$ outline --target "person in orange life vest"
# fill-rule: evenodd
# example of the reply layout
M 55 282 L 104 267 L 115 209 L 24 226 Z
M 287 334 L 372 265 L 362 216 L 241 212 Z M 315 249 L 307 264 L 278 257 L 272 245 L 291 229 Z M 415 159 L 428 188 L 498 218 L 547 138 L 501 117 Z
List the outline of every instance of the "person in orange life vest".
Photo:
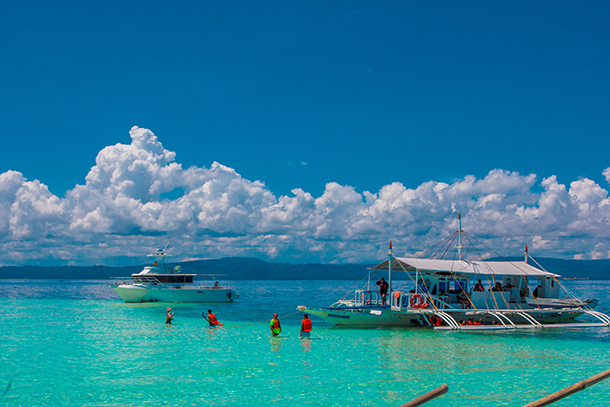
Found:
M 307 314 L 303 314 L 303 319 L 301 324 L 300 335 L 301 338 L 308 338 L 310 337 L 310 333 L 312 330 L 312 323 Z
M 208 310 L 208 316 L 207 318 L 203 317 L 209 322 L 209 326 L 218 326 L 219 324 L 219 322 L 216 317 L 212 312 L 211 310 Z
M 281 332 L 281 327 L 279 318 L 277 313 L 273 313 L 273 318 L 270 322 L 270 327 L 272 334 L 272 336 L 276 336 L 280 334 Z

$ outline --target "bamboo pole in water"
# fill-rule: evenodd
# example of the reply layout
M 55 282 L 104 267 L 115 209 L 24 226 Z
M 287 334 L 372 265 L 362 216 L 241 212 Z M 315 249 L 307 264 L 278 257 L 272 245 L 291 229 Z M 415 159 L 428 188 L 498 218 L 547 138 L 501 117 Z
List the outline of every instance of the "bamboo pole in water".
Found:
M 599 374 L 577 383 L 564 389 L 524 406 L 522 407 L 541 407 L 549 405 L 561 399 L 583 390 L 597 383 L 610 377 L 610 369 Z
M 407 403 L 400 406 L 401 407 L 416 407 L 421 405 L 439 396 L 448 392 L 448 385 L 444 384 L 443 385 Z

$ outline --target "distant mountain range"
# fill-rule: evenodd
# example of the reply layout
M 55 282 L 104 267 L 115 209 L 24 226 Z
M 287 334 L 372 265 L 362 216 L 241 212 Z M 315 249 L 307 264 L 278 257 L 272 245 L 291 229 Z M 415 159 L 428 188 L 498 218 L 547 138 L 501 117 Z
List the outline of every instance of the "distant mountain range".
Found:
M 272 263 L 253 258 L 224 258 L 213 260 L 200 260 L 169 264 L 173 266 L 180 265 L 184 273 L 201 274 L 224 274 L 223 280 L 344 280 L 359 279 L 367 274 L 367 269 L 375 264 L 355 264 L 339 265 Z M 0 268 L 0 279 L 107 279 L 113 277 L 127 277 L 142 270 L 144 266 L 113 267 L 99 266 L 83 267 L 63 266 L 51 267 L 29 266 L 8 266 Z M 568 260 L 549 258 L 538 258 L 537 261 L 548 271 L 559 274 L 565 278 L 584 278 L 594 280 L 610 280 L 610 260 Z M 372 275 L 377 278 L 385 275 L 382 271 L 373 271 Z M 395 272 L 393 278 L 404 279 L 403 272 Z
M 344 280 L 359 279 L 367 273 L 367 268 L 374 265 L 370 264 L 328 265 L 320 264 L 304 264 L 272 263 L 253 258 L 239 258 L 235 257 L 210 260 L 200 260 L 177 263 L 167 263 L 172 267 L 180 265 L 183 273 L 198 274 L 221 274 L 223 280 Z M 135 266 L 117 267 L 95 266 L 84 267 L 64 266 L 45 267 L 35 266 L 14 266 L 0 267 L 0 279 L 106 279 L 114 277 L 127 277 L 142 270 L 145 265 Z

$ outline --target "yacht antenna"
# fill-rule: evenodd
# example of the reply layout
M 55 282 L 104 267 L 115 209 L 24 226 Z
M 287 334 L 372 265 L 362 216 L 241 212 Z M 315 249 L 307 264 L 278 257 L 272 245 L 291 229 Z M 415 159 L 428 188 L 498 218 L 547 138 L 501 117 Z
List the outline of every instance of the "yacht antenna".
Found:
M 156 253 L 149 254 L 147 257 L 154 257 L 155 259 L 155 266 L 164 262 L 165 262 L 165 258 L 170 256 L 166 254 L 168 249 L 171 242 L 171 238 L 163 249 L 157 249 Z
M 458 234 L 458 245 L 457 245 L 459 260 L 462 260 L 462 248 L 464 247 L 462 243 L 462 236 L 463 230 L 462 232 L 461 218 L 461 214 L 459 211 L 458 216 L 459 225 Z

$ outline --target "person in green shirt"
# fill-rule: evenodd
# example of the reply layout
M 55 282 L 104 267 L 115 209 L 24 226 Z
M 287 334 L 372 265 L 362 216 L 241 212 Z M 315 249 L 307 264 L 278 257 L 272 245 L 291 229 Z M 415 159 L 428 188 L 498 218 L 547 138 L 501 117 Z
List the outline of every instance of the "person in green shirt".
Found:
M 274 313 L 273 318 L 270 322 L 270 327 L 272 334 L 272 336 L 276 336 L 280 334 L 281 332 L 281 327 L 279 318 L 277 313 Z

